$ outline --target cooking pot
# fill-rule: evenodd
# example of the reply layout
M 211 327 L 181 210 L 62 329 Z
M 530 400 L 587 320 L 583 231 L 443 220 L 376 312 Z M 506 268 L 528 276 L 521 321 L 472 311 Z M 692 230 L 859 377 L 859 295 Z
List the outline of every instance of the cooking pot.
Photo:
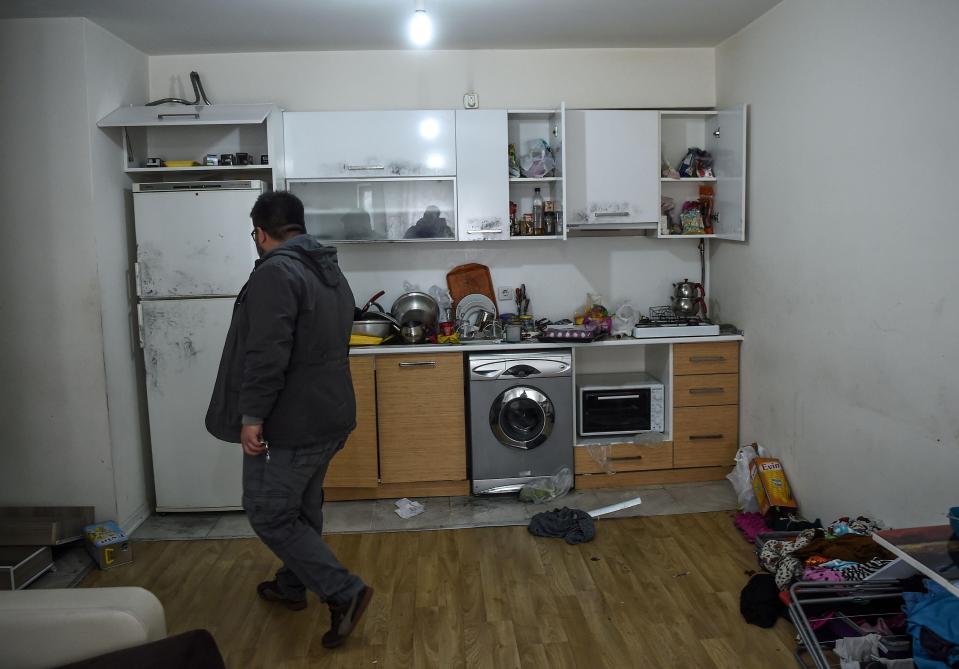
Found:
M 382 319 L 366 319 L 362 320 L 354 321 L 352 327 L 352 334 L 376 337 L 383 339 L 390 335 L 394 328 L 394 326 L 390 321 Z
M 438 322 L 439 312 L 439 307 L 436 301 L 431 295 L 421 292 L 408 292 L 398 297 L 389 310 L 398 323 L 405 324 L 411 321 L 416 321 L 426 328 L 435 330 Z
M 424 342 L 426 338 L 426 331 L 422 322 L 416 321 L 405 322 L 400 331 L 401 336 L 404 342 L 408 344 L 419 344 Z

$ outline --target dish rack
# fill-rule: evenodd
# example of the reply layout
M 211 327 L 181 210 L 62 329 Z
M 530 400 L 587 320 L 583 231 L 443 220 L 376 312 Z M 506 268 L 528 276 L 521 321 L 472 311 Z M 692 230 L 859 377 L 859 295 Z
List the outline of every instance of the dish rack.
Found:
M 875 580 L 858 582 L 821 582 L 807 581 L 794 583 L 790 589 L 789 614 L 798 632 L 796 659 L 802 669 L 832 669 L 841 667 L 841 661 L 834 651 L 837 639 L 849 637 L 864 636 L 868 633 L 858 624 L 864 619 L 901 616 L 903 602 L 901 585 L 896 580 Z M 880 656 L 891 659 L 912 657 L 912 639 L 908 634 L 883 636 L 879 643 Z

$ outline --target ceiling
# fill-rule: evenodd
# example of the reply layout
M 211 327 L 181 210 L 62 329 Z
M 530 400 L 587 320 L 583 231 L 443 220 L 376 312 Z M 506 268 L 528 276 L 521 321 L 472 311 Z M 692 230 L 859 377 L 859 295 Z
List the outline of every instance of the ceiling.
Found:
M 3 0 L 0 4 L 0 18 L 80 16 L 87 17 L 147 54 L 206 53 L 265 51 L 384 50 L 412 48 L 406 37 L 406 24 L 414 9 L 414 0 Z M 426 10 L 433 19 L 435 37 L 431 49 L 495 49 L 619 47 L 713 47 L 777 4 L 780 0 L 425 0 Z

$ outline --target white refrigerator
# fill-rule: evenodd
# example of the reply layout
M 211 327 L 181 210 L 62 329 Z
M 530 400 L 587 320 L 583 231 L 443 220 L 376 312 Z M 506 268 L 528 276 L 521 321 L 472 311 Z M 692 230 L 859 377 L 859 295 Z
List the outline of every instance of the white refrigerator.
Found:
M 238 180 L 217 182 L 134 183 L 133 192 L 137 254 L 135 269 L 141 346 L 145 364 L 150 432 L 157 512 L 240 509 L 241 502 L 242 451 L 239 445 L 220 442 L 205 431 L 205 418 L 236 296 L 251 272 L 257 254 L 251 235 L 250 212 L 257 197 L 267 189 L 263 182 Z

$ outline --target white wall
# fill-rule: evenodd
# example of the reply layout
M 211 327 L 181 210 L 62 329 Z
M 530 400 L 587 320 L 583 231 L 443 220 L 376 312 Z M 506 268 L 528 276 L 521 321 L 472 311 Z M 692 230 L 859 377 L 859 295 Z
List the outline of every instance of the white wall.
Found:
M 743 327 L 743 443 L 758 440 L 782 458 L 807 514 L 830 520 L 840 515 L 868 513 L 895 525 L 942 524 L 947 507 L 957 504 L 955 475 L 959 470 L 959 299 L 955 290 L 959 221 L 950 195 L 955 191 L 953 159 L 959 152 L 956 112 L 959 107 L 959 44 L 953 35 L 959 23 L 959 4 L 951 0 L 924 0 L 907 3 L 890 0 L 787 0 L 717 49 L 717 87 L 720 105 L 751 103 L 748 244 L 713 244 L 712 279 L 719 315 Z
M 118 446 L 138 448 L 136 392 L 108 406 L 107 384 L 130 374 L 116 353 L 124 338 L 118 334 L 124 306 L 118 305 L 117 268 L 127 262 L 122 238 L 123 220 L 123 185 L 117 181 L 119 158 L 111 160 L 107 172 L 106 147 L 91 123 L 101 106 L 114 108 L 133 79 L 140 78 L 141 96 L 145 91 L 146 57 L 83 19 L 0 20 L 0 89 L 4 101 L 0 137 L 5 159 L 0 163 L 5 259 L 0 265 L 0 376 L 3 380 L 0 402 L 0 422 L 4 427 L 0 473 L 0 505 L 95 505 L 100 520 L 131 512 L 144 501 L 143 477 L 135 475 L 137 455 L 119 454 Z M 119 503 L 116 478 L 132 477 Z
M 148 441 L 141 353 L 134 335 L 135 303 L 129 261 L 134 255 L 133 219 L 129 180 L 122 171 L 122 142 L 119 129 L 98 129 L 95 122 L 119 106 L 126 104 L 142 104 L 148 97 L 147 59 L 145 55 L 97 25 L 85 20 L 84 32 L 87 127 L 91 150 L 91 197 L 94 205 L 92 222 L 96 241 L 105 370 L 108 393 L 108 409 L 117 516 L 125 528 L 135 525 L 149 514 L 152 480 Z
M 174 96 L 193 98 L 188 77 L 190 70 L 199 71 L 207 94 L 215 102 L 274 102 L 292 111 L 430 108 L 461 108 L 463 95 L 470 90 L 479 94 L 481 108 L 551 108 L 564 101 L 571 107 L 682 107 L 713 106 L 715 99 L 713 49 L 572 49 L 560 50 L 283 52 L 154 56 L 150 58 L 150 89 L 152 98 Z
M 407 280 L 426 291 L 434 284 L 446 287 L 446 273 L 456 265 L 474 262 L 489 265 L 494 286 L 517 287 L 524 282 L 531 301 L 531 309 L 537 317 L 563 318 L 572 316 L 574 310 L 584 305 L 589 292 L 600 292 L 612 309 L 628 299 L 643 312 L 650 306 L 668 304 L 672 282 L 684 278 L 681 271 L 690 270 L 690 278 L 699 277 L 698 249 L 692 240 L 679 240 L 677 244 L 652 238 L 580 238 L 565 242 L 530 241 L 483 244 L 454 244 L 450 243 L 341 245 L 339 249 L 340 264 L 348 278 L 358 305 L 383 288 L 389 292 L 379 302 L 388 310 Z M 498 302 L 501 312 L 515 312 L 514 301 Z
M 464 92 L 477 91 L 482 108 L 553 108 L 565 101 L 569 107 L 707 107 L 715 105 L 713 49 L 575 49 L 510 51 L 397 51 L 217 54 L 150 57 L 151 97 L 192 96 L 187 74 L 198 71 L 213 102 L 273 101 L 293 111 L 425 108 L 460 108 Z M 514 286 L 526 281 L 536 315 L 567 316 L 586 299 L 587 291 L 598 291 L 614 302 L 631 296 L 641 309 L 668 302 L 669 282 L 700 273 L 696 243 L 633 239 L 575 240 L 563 244 L 526 242 L 509 245 L 370 245 L 341 247 L 341 263 L 360 301 L 382 288 L 391 289 L 385 301 L 397 296 L 405 279 L 427 288 L 432 284 L 445 285 L 445 272 L 464 261 L 489 264 L 495 283 Z

